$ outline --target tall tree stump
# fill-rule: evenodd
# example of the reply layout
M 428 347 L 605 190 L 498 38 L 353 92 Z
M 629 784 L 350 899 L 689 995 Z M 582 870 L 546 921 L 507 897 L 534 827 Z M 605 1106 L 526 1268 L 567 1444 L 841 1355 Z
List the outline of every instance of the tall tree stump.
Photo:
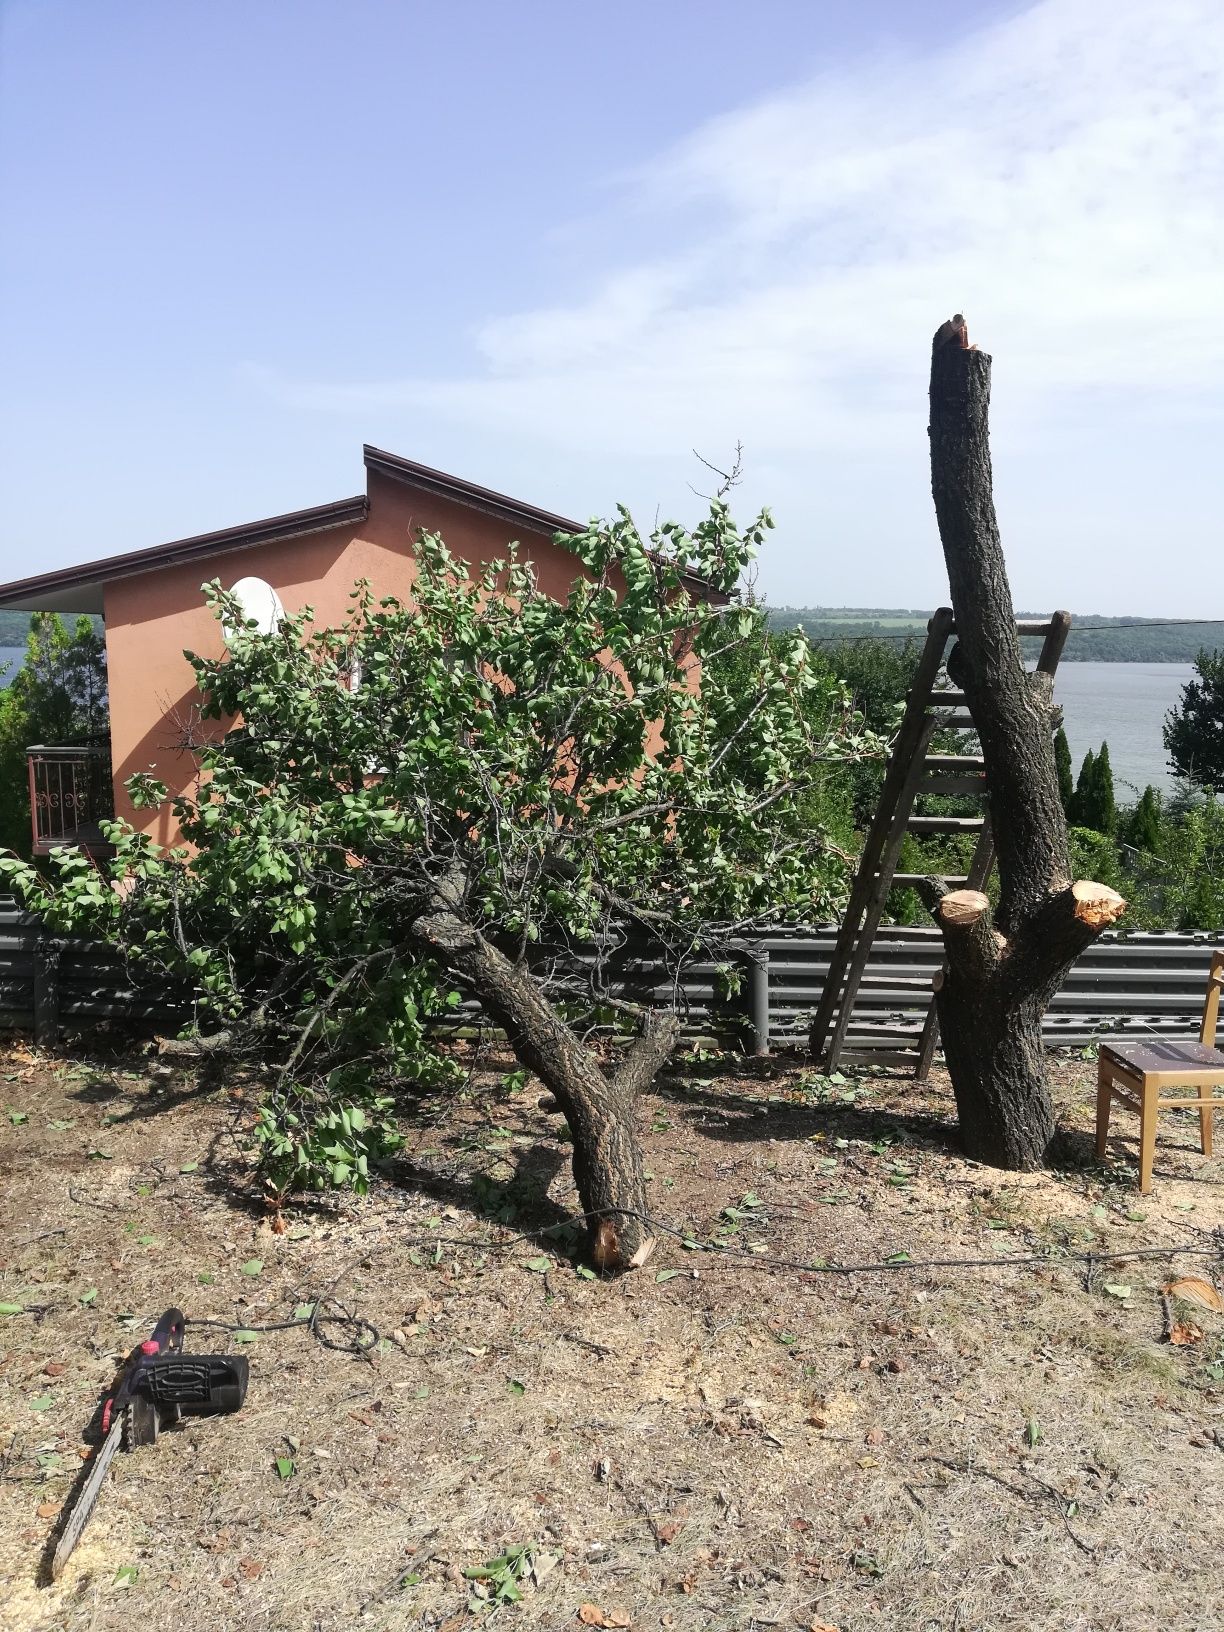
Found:
M 1042 1014 L 1079 954 L 1124 911 L 1126 903 L 1116 892 L 1092 881 L 1072 882 L 1066 824 L 1058 787 L 1048 677 L 1025 672 L 993 499 L 989 431 L 991 357 L 969 345 L 964 319 L 958 315 L 937 330 L 932 351 L 930 406 L 932 488 L 956 623 L 959 676 L 981 743 L 1000 885 L 997 915 L 981 892 L 961 890 L 943 894 L 934 911 L 945 942 L 948 971 L 936 994 L 941 1036 L 957 1103 L 964 1147 L 970 1156 L 1010 1170 L 1043 1166 L 1054 1131 L 1054 1113 L 1045 1075 L 1041 1033 Z

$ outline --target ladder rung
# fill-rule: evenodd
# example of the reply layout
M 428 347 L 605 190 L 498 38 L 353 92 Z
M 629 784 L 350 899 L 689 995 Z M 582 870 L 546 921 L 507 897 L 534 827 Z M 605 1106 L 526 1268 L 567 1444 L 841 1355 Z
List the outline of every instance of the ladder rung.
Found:
M 985 761 L 981 756 L 931 755 L 924 758 L 924 768 L 928 770 L 954 772 L 976 770 L 985 771 Z
M 893 1048 L 859 1049 L 844 1046 L 839 1053 L 838 1062 L 850 1065 L 908 1065 L 920 1055 L 917 1047 L 902 1049 Z
M 860 981 L 860 990 L 869 990 L 875 988 L 891 991 L 899 990 L 914 991 L 929 994 L 932 988 L 932 975 L 899 977 L 888 974 L 875 974 L 865 972 Z
M 969 713 L 958 713 L 940 721 L 940 729 L 953 729 L 976 730 L 976 723 Z
M 895 872 L 892 879 L 892 887 L 914 887 L 926 883 L 928 879 L 936 879 L 941 883 L 951 888 L 961 888 L 968 884 L 968 876 L 944 876 L 929 874 Z
M 966 707 L 968 703 L 967 695 L 960 690 L 948 689 L 944 690 L 932 689 L 927 695 L 926 706 L 942 708 L 949 707 Z M 914 695 L 913 690 L 908 690 L 905 695 L 908 702 Z
M 970 794 L 982 795 L 986 788 L 984 776 L 933 776 L 919 783 L 917 791 L 918 795 L 935 796 L 946 796 Z
M 916 833 L 961 833 L 977 831 L 985 826 L 984 817 L 920 816 L 911 815 L 908 821 L 909 830 Z
M 1015 626 L 1017 634 L 1023 636 L 1044 636 L 1050 633 L 1052 626 L 1051 621 L 1017 620 Z M 956 634 L 956 627 L 954 623 L 948 630 L 949 637 Z

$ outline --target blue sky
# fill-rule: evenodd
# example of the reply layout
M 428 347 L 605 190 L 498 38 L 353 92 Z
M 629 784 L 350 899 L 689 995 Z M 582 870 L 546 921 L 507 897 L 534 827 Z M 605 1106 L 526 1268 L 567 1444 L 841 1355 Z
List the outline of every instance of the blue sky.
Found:
M 367 440 L 581 519 L 625 499 L 640 516 L 696 514 L 694 448 L 718 463 L 744 442 L 743 508 L 770 502 L 779 524 L 760 563 L 760 587 L 776 603 L 930 605 L 947 597 L 925 466 L 925 391 L 930 332 L 955 308 L 994 359 L 996 489 L 1017 602 L 1030 608 L 1224 616 L 1220 523 L 1224 459 L 1224 4 L 1205 0 L 878 0 L 868 3 L 696 0 L 416 4 L 401 0 L 209 0 L 0 0 L 0 310 L 2 317 L 0 576 L 5 579 L 360 492 Z

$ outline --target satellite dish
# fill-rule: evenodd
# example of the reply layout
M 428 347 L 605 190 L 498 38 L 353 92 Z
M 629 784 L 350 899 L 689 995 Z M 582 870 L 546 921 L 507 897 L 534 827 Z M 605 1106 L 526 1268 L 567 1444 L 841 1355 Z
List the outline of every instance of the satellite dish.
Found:
M 248 626 L 254 624 L 256 633 L 267 635 L 275 633 L 285 616 L 283 604 L 274 588 L 258 577 L 249 576 L 238 580 L 232 587 L 229 592 L 238 602 L 242 612 L 243 623 Z M 227 639 L 236 631 L 228 624 L 224 626 Z

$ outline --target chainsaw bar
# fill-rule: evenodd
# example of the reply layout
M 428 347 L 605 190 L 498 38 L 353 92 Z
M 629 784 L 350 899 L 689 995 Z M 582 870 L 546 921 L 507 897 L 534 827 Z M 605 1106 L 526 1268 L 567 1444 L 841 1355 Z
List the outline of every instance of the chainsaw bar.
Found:
M 52 1561 L 51 1574 L 53 1580 L 58 1578 L 66 1562 L 75 1548 L 96 1504 L 106 1478 L 110 1463 L 118 1450 L 124 1434 L 126 1413 L 117 1416 L 96 1455 L 88 1478 L 63 1530 Z

